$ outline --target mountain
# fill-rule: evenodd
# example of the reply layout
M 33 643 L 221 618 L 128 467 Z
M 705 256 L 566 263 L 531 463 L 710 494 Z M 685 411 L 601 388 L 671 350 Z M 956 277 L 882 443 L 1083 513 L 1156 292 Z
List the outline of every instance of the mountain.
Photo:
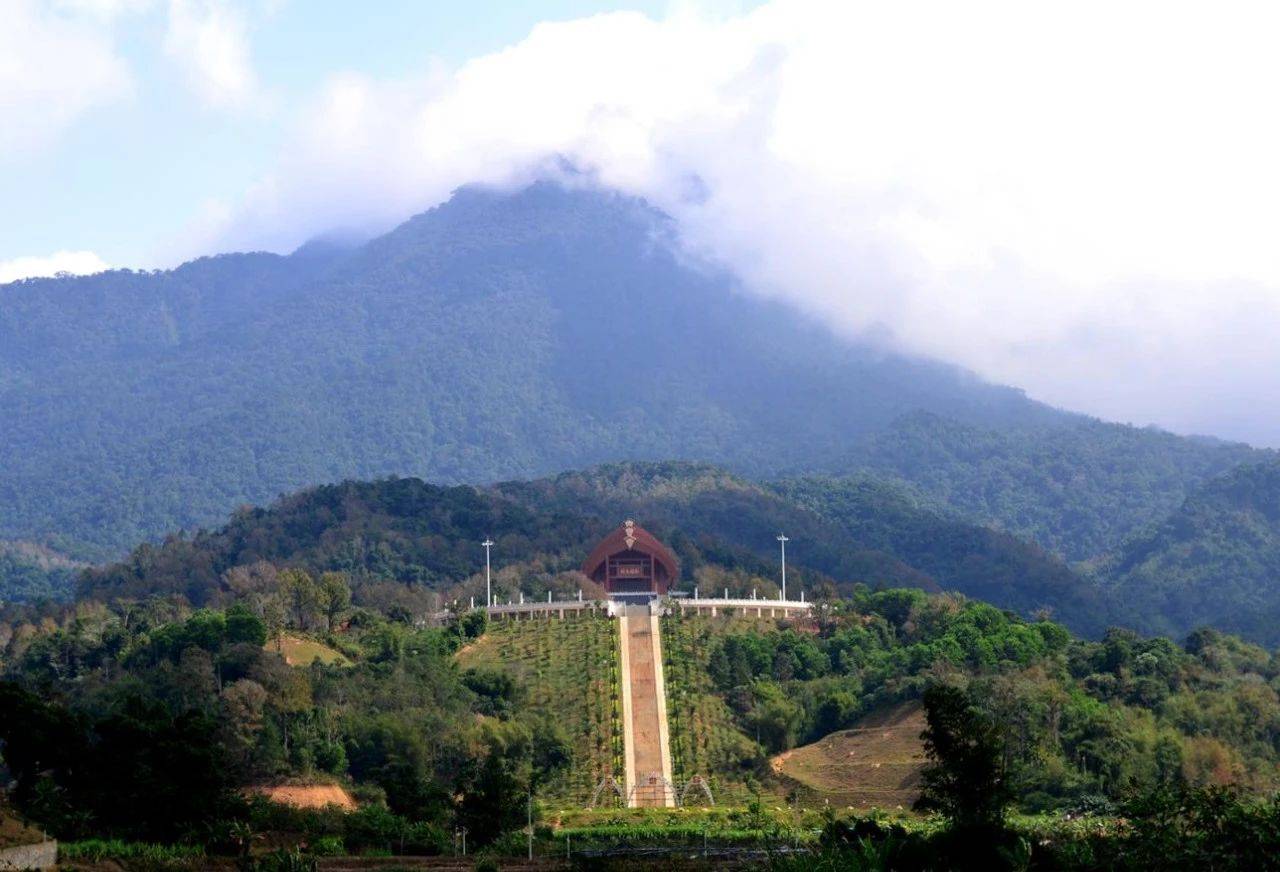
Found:
M 746 294 L 731 275 L 693 259 L 677 245 L 672 221 L 643 202 L 608 192 L 541 183 L 513 193 L 467 188 L 440 206 L 365 244 L 311 244 L 290 255 L 240 254 L 201 259 L 174 270 L 28 280 L 0 288 L 0 539 L 36 541 L 76 558 L 101 561 L 172 530 L 206 527 L 236 508 L 320 483 L 408 474 L 451 484 L 530 478 L 611 461 L 674 459 L 710 461 L 751 477 L 887 471 L 943 504 L 1080 560 L 1172 509 L 1201 481 L 1255 455 L 1244 446 L 1222 446 L 1093 421 L 1036 404 L 1014 389 L 987 384 L 961 370 L 844 339 L 783 305 Z
M 1114 599 L 1128 623 L 1154 632 L 1181 635 L 1198 626 L 1211 625 L 1273 647 L 1280 644 L 1280 461 L 1242 466 L 1201 486 L 1169 517 L 1132 537 L 1102 568 Z
M 843 465 L 898 479 L 921 493 L 969 518 L 1030 538 L 1071 561 L 1087 561 L 1112 551 L 1137 531 L 1161 520 L 1183 503 L 1195 486 L 1240 464 L 1277 455 L 1241 444 L 1201 438 L 1184 438 L 1153 428 L 1137 428 L 1080 416 L 1054 418 L 1050 422 L 1002 427 L 976 426 L 921 410 L 905 415 L 853 448 Z
M 275 567 L 301 566 L 315 573 L 334 570 L 350 573 L 359 588 L 395 581 L 454 596 L 478 572 L 481 538 L 493 536 L 505 591 L 514 578 L 531 594 L 530 583 L 552 583 L 556 574 L 575 571 L 593 545 L 625 517 L 635 517 L 672 547 L 683 566 L 684 587 L 760 589 L 761 595 L 776 595 L 776 531 L 786 529 L 793 543 L 790 555 L 792 589 L 851 591 L 857 582 L 873 588 L 904 586 L 961 592 L 1028 615 L 1044 607 L 1078 631 L 1097 636 L 1107 625 L 1103 602 L 1095 586 L 1035 545 L 922 508 L 891 486 L 868 481 L 859 486 L 813 479 L 770 485 L 756 485 L 711 466 L 681 463 L 611 465 L 530 482 L 509 482 L 486 488 L 433 486 L 415 479 L 352 482 L 306 490 L 265 509 L 240 510 L 222 529 L 139 547 L 124 563 L 87 571 L 80 583 L 80 595 L 104 599 L 180 594 L 199 605 L 222 601 L 232 586 L 231 573 L 265 561 Z

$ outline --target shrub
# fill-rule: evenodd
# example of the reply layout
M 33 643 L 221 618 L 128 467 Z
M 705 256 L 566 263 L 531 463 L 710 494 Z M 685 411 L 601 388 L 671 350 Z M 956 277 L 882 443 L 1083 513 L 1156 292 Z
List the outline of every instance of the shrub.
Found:
M 346 854 L 346 850 L 344 842 L 342 838 L 337 836 L 323 836 L 312 843 L 310 847 L 310 853 L 318 857 L 325 857 L 342 856 Z

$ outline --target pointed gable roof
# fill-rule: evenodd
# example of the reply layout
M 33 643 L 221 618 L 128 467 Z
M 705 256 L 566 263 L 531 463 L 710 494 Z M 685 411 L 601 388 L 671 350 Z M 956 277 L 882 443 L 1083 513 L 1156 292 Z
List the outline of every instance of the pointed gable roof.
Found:
M 591 576 L 608 557 L 627 550 L 639 551 L 652 557 L 665 568 L 669 578 L 675 579 L 679 572 L 679 564 L 674 554 L 654 536 L 631 520 L 627 520 L 602 540 L 593 550 L 581 568 L 584 574 Z

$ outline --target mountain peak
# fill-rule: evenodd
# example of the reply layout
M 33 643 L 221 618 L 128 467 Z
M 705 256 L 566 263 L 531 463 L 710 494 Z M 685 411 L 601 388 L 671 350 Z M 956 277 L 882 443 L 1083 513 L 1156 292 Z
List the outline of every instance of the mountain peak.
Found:
M 0 447 L 7 465 L 0 487 L 0 538 L 71 541 L 86 556 L 106 556 L 149 536 L 210 523 L 237 506 L 326 481 L 408 474 L 448 483 L 527 478 L 606 462 L 662 460 L 710 461 L 751 477 L 851 470 L 857 447 L 916 409 L 993 434 L 1033 422 L 1045 428 L 1076 420 L 955 368 L 852 342 L 787 306 L 749 294 L 726 272 L 693 265 L 676 246 L 672 219 L 638 199 L 571 179 L 511 189 L 466 187 L 444 204 L 351 251 L 336 239 L 318 239 L 289 256 L 251 255 L 208 259 L 170 272 L 91 275 L 24 292 L 21 305 L 0 310 L 0 355 L 10 374 L 0 393 Z M 934 439 L 926 427 L 910 438 Z

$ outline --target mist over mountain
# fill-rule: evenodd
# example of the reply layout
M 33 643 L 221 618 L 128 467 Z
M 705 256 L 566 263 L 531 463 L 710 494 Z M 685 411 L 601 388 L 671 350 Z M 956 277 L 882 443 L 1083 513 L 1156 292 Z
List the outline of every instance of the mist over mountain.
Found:
M 1091 558 L 1176 507 L 1202 481 L 1258 454 L 1244 446 L 1185 439 L 1066 414 L 947 365 L 895 355 L 871 343 L 852 343 L 789 308 L 743 292 L 734 277 L 681 251 L 670 220 L 641 201 L 600 190 L 539 183 L 513 193 L 472 188 L 367 244 L 316 242 L 290 255 L 238 254 L 206 258 L 163 272 L 114 271 L 93 276 L 30 280 L 0 287 L 0 539 L 35 541 L 81 559 L 103 560 L 147 538 L 217 522 L 236 507 L 323 482 L 407 474 L 445 483 L 528 478 L 609 461 L 647 459 L 708 460 L 753 478 L 883 471 L 943 506 L 1035 539 L 1072 559 Z

